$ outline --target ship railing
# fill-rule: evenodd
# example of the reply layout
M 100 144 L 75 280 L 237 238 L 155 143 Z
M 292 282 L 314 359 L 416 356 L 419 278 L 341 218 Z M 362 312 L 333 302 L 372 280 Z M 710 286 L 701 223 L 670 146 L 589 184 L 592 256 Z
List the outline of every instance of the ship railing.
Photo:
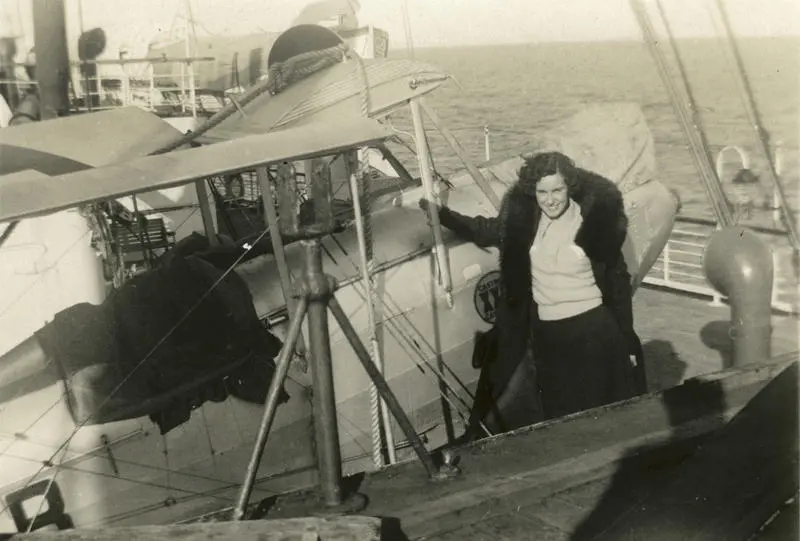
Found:
M 97 67 L 97 75 L 90 77 L 83 75 L 80 68 L 84 63 L 73 63 L 73 104 L 80 110 L 94 110 L 128 106 L 137 106 L 164 116 L 179 114 L 196 117 L 199 113 L 212 113 L 222 107 L 222 103 L 209 104 L 203 96 L 198 96 L 199 90 L 196 84 L 195 63 L 213 61 L 214 57 L 187 57 L 185 58 L 155 58 L 103 60 L 93 62 Z
M 723 305 L 726 298 L 707 283 L 703 269 L 703 252 L 715 225 L 714 221 L 699 218 L 679 216 L 669 239 L 657 261 L 642 282 L 647 284 L 707 297 L 712 305 Z M 792 259 L 792 251 L 783 231 L 766 227 L 748 226 L 762 237 L 772 249 L 774 274 L 773 281 L 772 308 L 777 312 L 788 314 L 797 314 L 800 307 L 797 278 Z

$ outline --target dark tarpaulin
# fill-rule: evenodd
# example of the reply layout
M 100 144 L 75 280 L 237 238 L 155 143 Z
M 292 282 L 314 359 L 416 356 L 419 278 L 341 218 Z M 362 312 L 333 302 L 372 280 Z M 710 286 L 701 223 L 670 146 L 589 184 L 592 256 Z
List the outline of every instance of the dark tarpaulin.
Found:
M 134 278 L 109 296 L 102 305 L 78 304 L 59 312 L 52 321 L 36 334 L 46 354 L 55 360 L 66 388 L 69 406 L 76 423 L 96 424 L 149 415 L 164 433 L 188 420 L 192 410 L 207 400 L 222 401 L 230 394 L 249 401 L 263 403 L 275 366 L 273 361 L 282 343 L 263 328 L 255 311 L 250 293 L 242 279 L 234 272 L 229 273 L 209 294 L 203 297 L 224 272 L 199 257 L 191 255 L 168 257 L 162 266 Z

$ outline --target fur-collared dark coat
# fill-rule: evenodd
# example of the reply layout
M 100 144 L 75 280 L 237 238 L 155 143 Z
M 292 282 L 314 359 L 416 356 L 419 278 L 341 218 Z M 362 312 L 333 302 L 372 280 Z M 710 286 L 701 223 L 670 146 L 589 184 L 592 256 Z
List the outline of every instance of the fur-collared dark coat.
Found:
M 440 219 L 442 224 L 463 239 L 484 247 L 497 247 L 500 251 L 501 290 L 498 301 L 496 325 L 498 342 L 497 358 L 503 360 L 503 379 L 507 380 L 525 354 L 532 324 L 538 313 L 532 293 L 531 263 L 530 252 L 542 212 L 536 201 L 535 183 L 518 181 L 505 194 L 498 217 L 468 217 L 446 208 L 440 210 Z M 621 249 L 626 237 L 628 224 L 621 193 L 613 182 L 597 174 L 577 168 L 577 181 L 568 191 L 568 196 L 580 206 L 583 221 L 576 235 L 575 243 L 582 248 L 590 260 L 596 282 L 602 294 L 602 301 L 613 313 L 628 346 L 629 354 L 637 356 L 642 367 L 641 344 L 633 328 L 631 279 Z

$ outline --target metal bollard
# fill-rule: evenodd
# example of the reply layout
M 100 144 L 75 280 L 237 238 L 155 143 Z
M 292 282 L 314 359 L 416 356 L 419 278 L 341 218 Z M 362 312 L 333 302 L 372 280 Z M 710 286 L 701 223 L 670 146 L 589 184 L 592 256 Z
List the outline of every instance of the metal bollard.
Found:
M 770 248 L 751 231 L 740 226 L 729 226 L 715 231 L 709 240 L 703 255 L 703 266 L 707 279 L 712 286 L 729 299 L 731 307 L 731 336 L 733 343 L 733 365 L 738 366 L 762 361 L 770 357 L 771 343 L 771 306 L 773 283 L 773 260 Z

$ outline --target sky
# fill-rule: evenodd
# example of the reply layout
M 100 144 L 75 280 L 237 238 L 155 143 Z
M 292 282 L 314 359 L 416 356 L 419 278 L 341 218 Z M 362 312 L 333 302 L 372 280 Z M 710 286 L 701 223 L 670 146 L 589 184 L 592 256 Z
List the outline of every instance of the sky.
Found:
M 388 30 L 391 48 L 405 47 L 404 5 L 408 11 L 413 47 L 473 45 L 549 41 L 588 41 L 641 39 L 628 0 L 362 0 L 358 20 Z M 84 29 L 103 26 L 108 37 L 107 53 L 115 53 L 123 43 L 134 56 L 144 55 L 149 41 L 161 32 L 180 29 L 186 0 L 65 0 L 70 35 L 77 35 L 81 9 Z M 260 30 L 279 31 L 289 26 L 302 7 L 312 0 L 190 0 L 198 34 L 244 34 Z M 724 0 L 737 36 L 800 35 L 800 0 Z M 716 0 L 662 0 L 674 32 L 680 37 L 714 35 L 715 29 L 708 6 L 713 6 Z M 30 0 L 0 0 L 0 33 L 8 33 L 9 27 L 31 36 Z M 655 16 L 654 0 L 645 0 Z

